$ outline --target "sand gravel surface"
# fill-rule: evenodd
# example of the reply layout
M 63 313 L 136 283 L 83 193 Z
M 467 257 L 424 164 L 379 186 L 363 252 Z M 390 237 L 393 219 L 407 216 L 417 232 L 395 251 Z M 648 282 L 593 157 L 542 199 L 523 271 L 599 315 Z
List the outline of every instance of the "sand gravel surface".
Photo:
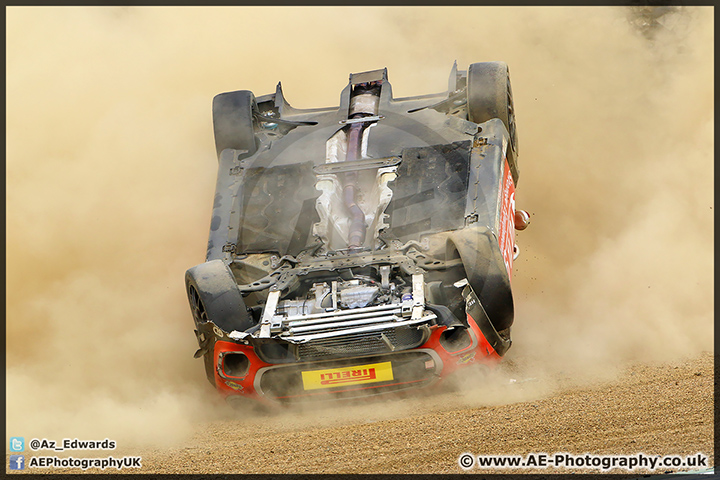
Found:
M 514 383 L 500 383 L 501 378 L 509 380 L 515 372 L 507 371 L 490 380 L 491 396 L 483 396 L 483 387 L 400 399 L 376 400 L 365 404 L 327 406 L 263 414 L 250 411 L 228 410 L 224 419 L 198 425 L 195 434 L 181 446 L 169 448 L 128 449 L 124 455 L 142 455 L 142 473 L 242 473 L 246 474 L 297 473 L 463 473 L 457 461 L 463 452 L 478 455 L 521 455 L 565 452 L 577 455 L 673 455 L 690 456 L 700 452 L 709 457 L 708 465 L 713 466 L 713 354 L 706 353 L 676 364 L 640 365 L 627 369 L 616 379 L 574 387 L 572 378 L 556 379 L 555 390 L 541 395 L 538 384 L 548 379 L 516 379 Z M 467 470 L 472 473 L 601 473 L 596 470 L 575 468 L 475 469 Z M 616 468 L 612 473 L 651 473 L 647 470 L 627 471 Z M 682 469 L 666 468 L 652 473 L 678 471 Z M 474 397 L 476 403 L 496 403 L 470 406 Z M 57 469 L 58 473 L 76 471 Z M 503 404 L 503 397 L 512 401 Z

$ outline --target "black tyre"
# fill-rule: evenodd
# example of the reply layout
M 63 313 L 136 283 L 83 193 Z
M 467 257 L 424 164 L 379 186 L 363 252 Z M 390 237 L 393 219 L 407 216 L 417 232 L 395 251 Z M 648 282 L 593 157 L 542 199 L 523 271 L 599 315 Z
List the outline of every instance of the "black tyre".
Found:
M 255 98 L 253 92 L 242 90 L 219 94 L 213 98 L 213 122 L 216 147 L 218 156 L 223 150 L 228 148 L 248 151 L 244 156 L 249 156 L 255 153 L 257 148 L 254 126 L 253 109 L 255 105 Z
M 512 148 L 517 156 L 518 150 L 518 144 L 512 93 L 508 67 L 505 62 L 486 62 L 471 64 L 468 70 L 467 87 L 467 97 L 468 119 L 475 123 L 482 123 L 493 118 L 498 118 L 502 120 L 509 133 Z
M 188 270 L 185 277 L 187 293 L 196 326 L 211 321 L 222 330 L 229 333 L 235 330 L 244 331 L 253 326 L 253 322 L 248 312 L 232 272 L 221 260 L 213 260 L 194 267 Z

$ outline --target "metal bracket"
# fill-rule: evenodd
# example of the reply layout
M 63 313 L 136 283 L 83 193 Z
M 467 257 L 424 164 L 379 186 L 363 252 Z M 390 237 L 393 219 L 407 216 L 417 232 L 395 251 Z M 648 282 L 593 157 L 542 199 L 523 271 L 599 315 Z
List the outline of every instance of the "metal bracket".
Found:
M 371 158 L 353 161 L 336 162 L 320 164 L 313 167 L 313 171 L 318 175 L 329 174 L 335 174 L 344 172 L 370 169 L 396 166 L 401 163 L 401 158 L 396 156 L 388 157 L 376 159 Z
M 259 337 L 262 338 L 269 338 L 271 333 L 271 326 L 273 318 L 275 314 L 280 295 L 280 290 L 271 290 L 269 293 L 262 316 Z
M 411 318 L 414 320 L 420 319 L 423 314 L 425 304 L 424 291 L 424 274 L 412 274 L 412 291 L 413 305 Z
M 319 123 L 316 121 L 293 121 L 285 119 L 278 117 L 272 117 L 263 115 L 257 112 L 253 112 L 253 114 L 258 120 L 266 123 L 283 124 L 291 126 L 313 126 Z
M 379 267 L 379 269 L 381 277 L 381 286 L 384 290 L 385 289 L 389 288 L 390 284 L 389 282 L 391 270 L 391 266 L 389 265 L 383 265 Z
M 469 283 L 466 277 L 454 283 L 453 286 L 457 288 L 462 288 L 468 285 Z
M 377 121 L 384 119 L 385 117 L 381 115 L 375 116 L 370 116 L 351 119 L 341 120 L 337 123 L 344 125 L 349 124 L 359 123 L 363 123 Z

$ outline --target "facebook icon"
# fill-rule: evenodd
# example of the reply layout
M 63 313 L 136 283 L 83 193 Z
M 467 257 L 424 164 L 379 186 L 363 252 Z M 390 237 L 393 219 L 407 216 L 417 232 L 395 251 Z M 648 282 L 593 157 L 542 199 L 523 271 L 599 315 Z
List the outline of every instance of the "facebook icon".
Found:
M 10 455 L 10 463 L 9 468 L 12 470 L 24 470 L 25 465 L 24 462 L 24 455 Z

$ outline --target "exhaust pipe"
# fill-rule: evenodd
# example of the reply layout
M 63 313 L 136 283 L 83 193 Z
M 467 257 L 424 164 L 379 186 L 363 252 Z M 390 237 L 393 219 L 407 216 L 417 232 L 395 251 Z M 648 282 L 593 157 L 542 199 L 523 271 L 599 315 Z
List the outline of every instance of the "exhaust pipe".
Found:
M 351 250 L 361 248 L 365 240 L 366 234 L 365 214 L 357 204 L 358 180 L 358 172 L 351 171 L 343 174 L 343 194 L 344 202 L 351 218 L 348 236 L 348 245 Z M 363 85 L 355 86 L 348 117 L 349 119 L 377 115 L 379 101 L 379 87 L 373 84 Z M 349 128 L 346 161 L 352 162 L 361 159 L 362 137 L 363 132 L 366 127 L 365 123 L 352 123 Z

